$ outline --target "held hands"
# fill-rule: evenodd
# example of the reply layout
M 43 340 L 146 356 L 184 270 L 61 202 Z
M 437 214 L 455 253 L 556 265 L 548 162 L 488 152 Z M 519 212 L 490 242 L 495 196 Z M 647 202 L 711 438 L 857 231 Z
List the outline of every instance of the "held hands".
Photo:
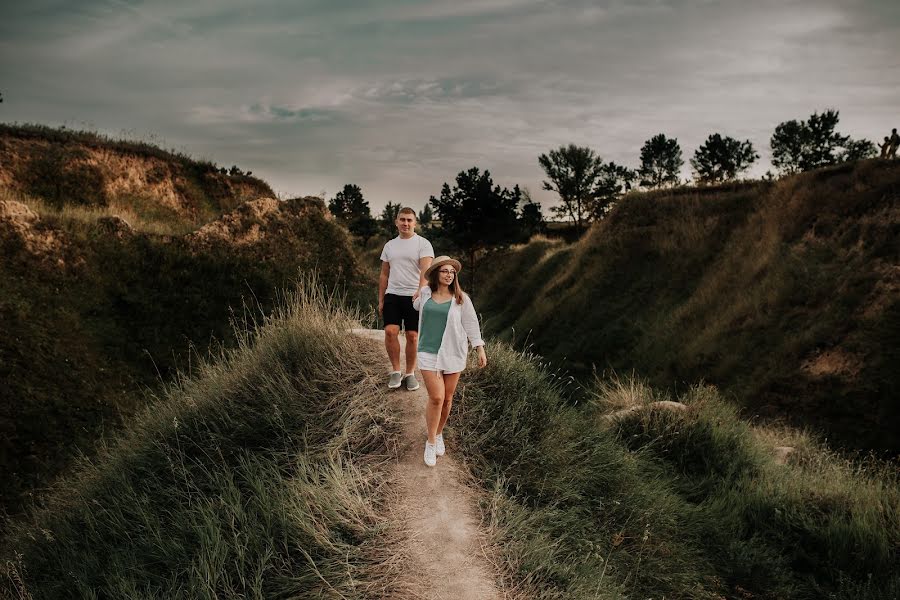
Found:
M 485 351 L 484 346 L 480 346 L 477 348 L 478 360 L 478 364 L 479 368 L 484 368 L 487 364 L 487 359 Z

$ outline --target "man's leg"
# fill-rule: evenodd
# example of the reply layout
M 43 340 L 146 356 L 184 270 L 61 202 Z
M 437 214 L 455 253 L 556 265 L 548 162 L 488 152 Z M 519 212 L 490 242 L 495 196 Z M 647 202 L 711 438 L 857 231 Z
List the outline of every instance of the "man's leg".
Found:
M 385 347 L 392 366 L 392 371 L 396 372 L 400 372 L 400 358 L 399 325 L 386 325 L 384 330 L 385 332 Z
M 418 331 L 405 331 L 406 341 L 405 353 L 406 369 L 405 374 L 413 374 L 417 366 L 417 349 Z

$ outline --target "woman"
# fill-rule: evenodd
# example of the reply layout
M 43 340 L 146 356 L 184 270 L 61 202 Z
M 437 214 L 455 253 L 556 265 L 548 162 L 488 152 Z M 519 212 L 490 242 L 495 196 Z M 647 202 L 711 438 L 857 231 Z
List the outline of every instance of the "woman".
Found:
M 476 314 L 471 299 L 462 291 L 457 278 L 462 266 L 458 261 L 447 256 L 440 256 L 422 273 L 428 284 L 420 289 L 418 297 L 414 298 L 414 308 L 419 311 L 418 361 L 428 394 L 425 416 L 428 436 L 425 446 L 424 459 L 426 466 L 436 465 L 436 456 L 444 456 L 445 448 L 442 433 L 450 412 L 453 397 L 461 372 L 465 369 L 469 343 L 477 349 L 479 369 L 487 365 L 487 360 Z

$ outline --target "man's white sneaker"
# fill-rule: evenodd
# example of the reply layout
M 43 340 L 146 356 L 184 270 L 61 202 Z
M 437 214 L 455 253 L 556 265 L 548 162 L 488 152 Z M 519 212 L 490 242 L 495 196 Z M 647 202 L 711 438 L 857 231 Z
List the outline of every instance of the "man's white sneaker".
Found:
M 434 444 L 431 444 L 426 441 L 424 453 L 424 461 L 427 466 L 432 467 L 436 466 L 436 448 Z
M 390 372 L 390 376 L 388 384 L 388 388 L 393 389 L 399 388 L 401 384 L 402 376 L 399 371 L 395 371 L 391 373 Z
M 437 456 L 443 456 L 445 453 L 445 446 L 442 434 L 437 434 L 436 439 L 435 448 Z
M 412 372 L 404 376 L 403 380 L 408 391 L 414 391 L 419 389 L 420 385 Z

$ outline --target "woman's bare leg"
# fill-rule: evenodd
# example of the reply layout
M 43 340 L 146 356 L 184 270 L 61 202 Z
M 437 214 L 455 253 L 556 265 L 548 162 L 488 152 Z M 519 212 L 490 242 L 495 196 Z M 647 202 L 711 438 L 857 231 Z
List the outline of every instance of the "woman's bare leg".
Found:
M 442 407 L 438 426 L 436 430 L 436 434 L 442 434 L 444 428 L 448 419 L 452 405 L 453 398 L 461 373 L 446 374 L 443 375 L 443 386 L 444 390 Z
M 421 370 L 422 374 L 428 394 L 425 413 L 425 417 L 428 439 L 428 443 L 435 444 L 436 436 L 441 419 L 441 411 L 445 395 L 445 389 L 444 379 L 441 374 L 435 371 Z

